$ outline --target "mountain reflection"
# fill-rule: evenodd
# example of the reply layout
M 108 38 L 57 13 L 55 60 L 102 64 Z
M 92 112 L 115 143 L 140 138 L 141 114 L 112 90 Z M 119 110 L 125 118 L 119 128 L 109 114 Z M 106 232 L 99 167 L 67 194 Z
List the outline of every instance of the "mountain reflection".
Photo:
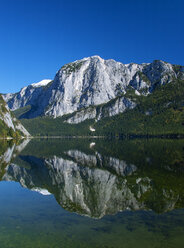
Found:
M 119 211 L 128 210 L 152 210 L 159 213 L 165 212 L 177 208 L 184 208 L 184 153 L 182 141 L 158 140 L 150 140 L 110 141 L 96 140 L 95 143 L 87 140 L 32 140 L 29 144 L 25 140 L 22 145 L 11 147 L 0 157 L 6 164 L 1 176 L 2 180 L 9 181 L 17 181 L 24 187 L 37 191 L 45 195 L 53 194 L 58 203 L 66 210 L 95 218 L 100 218 L 108 214 L 114 214 Z

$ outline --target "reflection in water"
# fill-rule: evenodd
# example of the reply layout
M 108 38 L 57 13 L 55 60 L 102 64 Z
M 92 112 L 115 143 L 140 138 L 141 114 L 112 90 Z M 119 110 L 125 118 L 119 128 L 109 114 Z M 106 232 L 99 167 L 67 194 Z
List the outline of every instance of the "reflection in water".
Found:
M 79 141 L 75 142 L 71 140 L 43 141 L 38 141 L 32 140 L 28 145 L 27 141 L 18 146 L 13 146 L 6 151 L 0 158 L 6 163 L 6 167 L 1 176 L 2 180 L 9 181 L 17 181 L 24 187 L 37 191 L 44 195 L 53 194 L 60 205 L 67 210 L 95 218 L 100 218 L 108 214 L 114 214 L 120 211 L 127 210 L 153 210 L 159 213 L 165 212 L 177 208 L 184 208 L 184 183 L 183 179 L 184 171 L 184 153 L 181 141 L 165 141 L 161 140 L 153 141 L 116 141 L 112 142 L 102 141 Z
M 16 157 L 18 153 L 19 153 L 26 147 L 30 140 L 28 139 L 24 140 L 22 140 L 24 141 L 20 143 L 22 144 L 16 145 L 12 141 L 8 142 L 5 140 L 1 140 L 0 145 L 0 180 L 2 180 L 2 178 L 5 172 L 5 168 L 11 163 L 12 159 Z
M 3 152 L 1 152 L 0 156 L 0 160 L 1 164 L 4 163 L 9 164 L 11 162 L 12 158 L 16 157 L 17 153 L 20 153 L 27 145 L 30 141 L 30 139 L 26 139 L 22 141 L 19 145 L 15 145 L 15 143 L 11 143 L 11 145 L 7 143 L 4 143 L 7 141 L 3 141 L 3 144 L 0 144 L 0 146 L 4 146 L 3 145 L 5 146 L 3 147 L 5 151 Z

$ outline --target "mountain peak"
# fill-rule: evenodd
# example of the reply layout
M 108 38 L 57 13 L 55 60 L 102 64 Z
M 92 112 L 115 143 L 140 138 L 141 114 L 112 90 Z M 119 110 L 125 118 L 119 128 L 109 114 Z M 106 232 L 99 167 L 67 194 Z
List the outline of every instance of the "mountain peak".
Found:
M 92 58 L 103 59 L 98 55 L 94 55 L 89 58 Z
M 98 55 L 92 55 L 94 56 L 85 57 L 82 59 L 80 60 L 76 60 L 78 61 L 91 60 L 97 59 L 98 60 L 104 61 L 105 60 Z M 75 61 L 75 62 L 76 62 L 77 61 Z
M 170 64 L 160 60 L 156 60 L 151 63 L 138 64 L 132 63 L 126 65 L 111 59 L 105 60 L 97 55 L 92 55 L 94 56 L 84 58 L 65 65 L 58 71 L 53 81 L 47 79 L 31 85 L 31 87 L 24 87 L 19 93 L 12 95 L 5 95 L 4 98 L 7 102 L 11 110 L 15 110 L 29 105 L 31 109 L 27 115 L 31 118 L 43 115 L 51 116 L 55 118 L 61 116 L 85 109 L 91 106 L 95 106 L 105 104 L 113 99 L 117 99 L 117 97 L 123 97 L 130 89 L 135 90 L 135 95 L 149 95 L 155 88 L 157 84 L 162 85 L 169 82 L 178 77 L 183 78 L 184 74 L 181 70 L 174 67 Z M 123 98 L 122 99 L 121 103 L 117 103 L 116 109 L 112 109 L 113 113 L 119 113 L 120 105 L 123 110 L 128 107 L 136 105 Z M 175 72 L 176 68 L 179 72 Z

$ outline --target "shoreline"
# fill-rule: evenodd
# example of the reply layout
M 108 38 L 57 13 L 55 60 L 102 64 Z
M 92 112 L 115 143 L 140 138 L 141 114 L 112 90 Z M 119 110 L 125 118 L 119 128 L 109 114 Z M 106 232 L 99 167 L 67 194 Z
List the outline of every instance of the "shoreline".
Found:
M 89 139 L 93 138 L 94 139 L 158 139 L 184 139 L 184 134 L 163 134 L 153 135 L 145 134 L 147 135 L 129 134 L 120 134 L 118 135 L 108 135 L 110 136 L 102 135 L 95 135 L 91 136 L 85 135 L 71 136 L 65 135 L 67 136 L 54 136 L 56 135 L 50 136 L 32 136 L 22 137 L 19 139 L 17 140 L 28 139 L 79 139 L 77 138 L 81 139 L 85 138 Z M 0 137 L 0 140 L 16 140 L 15 138 L 11 137 Z

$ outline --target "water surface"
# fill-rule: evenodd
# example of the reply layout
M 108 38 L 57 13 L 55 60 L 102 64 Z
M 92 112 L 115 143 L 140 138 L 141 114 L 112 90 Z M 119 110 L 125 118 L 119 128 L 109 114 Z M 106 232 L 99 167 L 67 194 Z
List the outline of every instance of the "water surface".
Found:
M 182 140 L 161 140 L 157 139 L 149 140 L 130 140 L 122 141 L 82 139 L 57 139 L 39 140 L 35 139 L 16 145 L 10 142 L 0 144 L 0 180 L 0 247 L 51 247 L 55 248 L 66 247 L 133 247 L 137 248 L 142 247 L 171 247 L 176 248 L 184 247 L 184 144 Z

